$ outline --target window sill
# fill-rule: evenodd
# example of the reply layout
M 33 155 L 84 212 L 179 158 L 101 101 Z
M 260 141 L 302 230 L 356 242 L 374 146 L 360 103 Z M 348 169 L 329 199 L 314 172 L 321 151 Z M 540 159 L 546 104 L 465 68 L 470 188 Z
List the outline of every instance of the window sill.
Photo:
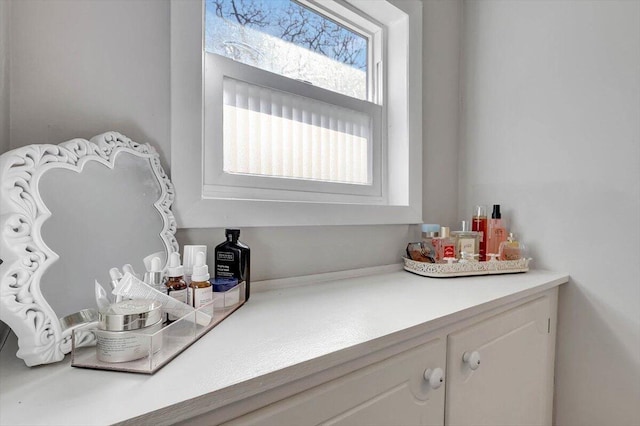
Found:
M 187 201 L 184 197 L 176 195 L 173 211 L 181 228 L 226 227 L 230 226 L 247 227 L 272 226 L 354 225 L 403 224 L 421 223 L 422 209 L 413 209 L 409 206 L 400 206 L 299 202 L 223 199 L 204 199 Z

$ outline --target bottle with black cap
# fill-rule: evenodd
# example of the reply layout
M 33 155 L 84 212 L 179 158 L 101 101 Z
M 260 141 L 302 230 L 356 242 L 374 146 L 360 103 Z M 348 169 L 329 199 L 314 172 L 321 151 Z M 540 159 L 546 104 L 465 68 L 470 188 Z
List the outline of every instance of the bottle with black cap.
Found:
M 250 248 L 239 240 L 240 229 L 225 229 L 226 241 L 215 247 L 214 255 L 215 261 L 215 278 L 236 278 L 239 284 L 244 282 L 245 286 L 245 301 L 249 299 L 250 293 Z
M 500 244 L 505 241 L 507 236 L 505 226 L 504 226 L 500 209 L 500 205 L 494 203 L 492 214 L 488 226 L 488 234 L 487 253 L 498 254 Z

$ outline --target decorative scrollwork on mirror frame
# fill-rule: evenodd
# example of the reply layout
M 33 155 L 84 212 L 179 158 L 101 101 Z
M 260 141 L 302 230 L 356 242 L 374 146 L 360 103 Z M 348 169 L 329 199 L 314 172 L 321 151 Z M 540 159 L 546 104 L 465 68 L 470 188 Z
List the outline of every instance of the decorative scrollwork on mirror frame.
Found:
M 3 261 L 0 265 L 0 319 L 8 324 L 17 335 L 19 348 L 17 355 L 29 366 L 51 363 L 62 360 L 65 354 L 70 352 L 71 329 L 63 330 L 56 314 L 44 298 L 40 289 L 40 280 L 45 270 L 58 259 L 58 255 L 49 248 L 42 239 L 41 232 L 42 224 L 51 216 L 38 191 L 38 182 L 43 173 L 54 167 L 61 167 L 80 172 L 88 161 L 97 161 L 113 169 L 116 156 L 119 152 L 126 152 L 148 159 L 160 186 L 162 196 L 153 204 L 162 217 L 163 226 L 160 236 L 168 253 L 179 250 L 175 236 L 177 225 L 170 208 L 174 198 L 174 188 L 161 166 L 159 156 L 155 149 L 148 144 L 137 143 L 117 132 L 108 132 L 89 139 L 74 139 L 57 145 L 45 144 L 30 145 L 7 152 L 0 156 L 0 174 L 1 180 L 0 199 L 0 256 Z

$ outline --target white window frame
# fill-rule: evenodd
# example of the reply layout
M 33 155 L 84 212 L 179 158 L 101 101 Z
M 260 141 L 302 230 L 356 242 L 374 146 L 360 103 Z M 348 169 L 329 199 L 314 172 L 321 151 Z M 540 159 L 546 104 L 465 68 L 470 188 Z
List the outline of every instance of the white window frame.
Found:
M 204 5 L 201 0 L 171 0 L 171 177 L 176 189 L 173 211 L 181 227 L 328 225 L 393 224 L 420 223 L 422 214 L 422 100 L 422 61 L 421 36 L 422 6 L 420 0 L 398 1 L 341 0 L 337 3 L 330 0 L 315 0 L 316 5 L 331 11 L 338 5 L 346 10 L 357 9 L 362 10 L 385 27 L 387 38 L 385 45 L 394 46 L 386 52 L 387 58 L 382 68 L 377 70 L 386 82 L 382 88 L 369 86 L 386 105 L 386 116 L 383 120 L 379 164 L 379 190 L 362 195 L 300 191 L 249 187 L 219 186 L 213 187 L 204 178 L 212 168 L 205 158 L 205 133 L 217 131 L 205 119 L 207 101 L 205 91 L 206 56 L 203 49 Z
M 204 157 L 212 159 L 208 167 L 204 169 L 203 197 L 212 198 L 225 198 L 229 197 L 262 200 L 273 200 L 384 204 L 382 186 L 382 155 L 383 142 L 380 130 L 384 109 L 370 102 L 360 100 L 265 71 L 215 54 L 207 53 L 205 57 Z M 223 169 L 223 148 L 222 144 L 223 130 L 222 79 L 226 76 L 255 85 L 303 96 L 307 98 L 365 113 L 372 118 L 370 146 L 372 185 L 363 185 L 249 175 L 241 175 L 226 173 Z

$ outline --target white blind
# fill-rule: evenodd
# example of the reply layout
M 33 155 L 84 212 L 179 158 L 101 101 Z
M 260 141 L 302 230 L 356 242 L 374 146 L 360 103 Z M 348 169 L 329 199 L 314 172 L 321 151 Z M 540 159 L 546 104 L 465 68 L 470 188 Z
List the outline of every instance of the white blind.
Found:
M 227 173 L 257 175 L 283 178 L 302 179 L 353 184 L 371 184 L 371 117 L 366 113 L 328 104 L 309 98 L 251 84 L 224 76 L 223 83 L 224 101 L 223 116 L 223 170 Z

